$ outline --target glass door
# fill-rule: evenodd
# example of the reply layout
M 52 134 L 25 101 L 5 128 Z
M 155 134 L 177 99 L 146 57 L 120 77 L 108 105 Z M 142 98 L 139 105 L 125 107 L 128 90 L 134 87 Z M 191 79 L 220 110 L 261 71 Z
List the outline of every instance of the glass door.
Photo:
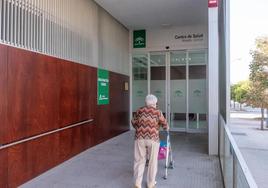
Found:
M 207 54 L 206 50 L 199 50 L 195 51 L 189 51 L 188 54 L 189 76 L 188 87 L 189 87 L 188 94 L 189 113 L 188 116 L 189 121 L 188 126 L 188 131 L 191 132 L 207 132 Z
M 148 58 L 147 54 L 134 54 L 132 58 L 132 110 L 133 114 L 137 109 L 145 105 L 145 98 L 148 92 Z
M 171 52 L 170 53 L 170 66 L 169 85 L 170 107 L 169 105 L 170 117 L 170 126 L 171 130 L 176 131 L 184 131 L 184 133 L 187 129 L 187 91 L 187 63 L 186 58 L 187 60 L 187 55 L 186 51 L 173 51 Z
M 149 85 L 150 89 L 150 93 L 154 95 L 158 98 L 158 108 L 162 111 L 164 116 L 167 118 L 167 81 L 166 76 L 167 78 L 166 59 L 166 52 L 152 52 L 154 53 L 150 53 L 150 62 L 149 60 L 150 68 L 150 81 Z
M 183 51 L 175 51 L 155 52 L 151 52 L 147 54 L 141 54 L 133 55 L 132 62 L 132 112 L 135 112 L 139 107 L 144 106 L 145 98 L 148 93 L 154 94 L 158 99 L 158 106 L 159 108 L 167 119 L 170 125 L 172 131 L 193 132 L 207 132 L 207 50 L 188 50 Z

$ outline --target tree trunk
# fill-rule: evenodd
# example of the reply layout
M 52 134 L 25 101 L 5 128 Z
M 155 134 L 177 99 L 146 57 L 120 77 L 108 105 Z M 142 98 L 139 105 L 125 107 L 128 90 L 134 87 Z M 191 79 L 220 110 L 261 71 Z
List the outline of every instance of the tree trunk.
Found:
M 235 101 L 234 100 L 234 110 L 236 106 Z
M 264 108 L 262 106 L 261 111 L 261 130 L 264 130 Z
M 233 101 L 233 107 L 235 111 L 235 101 Z

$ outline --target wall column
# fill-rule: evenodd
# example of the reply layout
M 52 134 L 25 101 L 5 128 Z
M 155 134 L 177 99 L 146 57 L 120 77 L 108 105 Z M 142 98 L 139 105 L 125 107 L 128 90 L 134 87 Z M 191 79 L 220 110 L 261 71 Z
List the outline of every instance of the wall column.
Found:
M 208 8 L 208 115 L 208 151 L 209 155 L 218 155 L 218 125 L 219 103 L 219 80 L 218 75 L 219 77 L 219 72 L 218 47 L 219 49 L 218 42 L 218 7 Z

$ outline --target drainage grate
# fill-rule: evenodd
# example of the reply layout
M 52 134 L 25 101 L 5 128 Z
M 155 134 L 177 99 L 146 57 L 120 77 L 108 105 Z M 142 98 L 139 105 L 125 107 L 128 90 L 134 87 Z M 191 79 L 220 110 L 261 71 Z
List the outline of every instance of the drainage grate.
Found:
M 247 136 L 247 134 L 246 133 L 238 132 L 231 132 L 232 135 Z

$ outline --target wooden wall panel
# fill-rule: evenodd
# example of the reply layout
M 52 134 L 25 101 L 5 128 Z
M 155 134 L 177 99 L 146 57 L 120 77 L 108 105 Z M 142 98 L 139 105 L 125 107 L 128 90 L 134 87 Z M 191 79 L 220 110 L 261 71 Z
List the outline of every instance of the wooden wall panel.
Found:
M 78 100 L 79 98 L 78 105 L 78 115 L 79 121 L 81 121 L 94 118 L 96 113 L 95 108 L 97 99 L 97 77 L 96 73 L 97 73 L 96 69 L 90 67 L 85 65 L 82 65 L 78 64 Z
M 113 136 L 117 135 L 125 131 L 129 130 L 129 90 L 125 92 L 124 86 L 125 82 L 129 82 L 129 78 L 130 77 L 111 72 L 110 75 L 110 96 L 111 100 L 110 104 L 112 108 L 110 109 L 112 109 L 110 113 L 111 123 L 112 127 L 111 134 Z
M 110 137 L 110 130 L 112 129 L 111 125 L 110 116 L 110 105 L 98 105 L 97 108 L 97 120 L 96 124 L 95 135 L 96 144 L 98 144 L 105 141 L 106 140 Z M 111 98 L 110 99 L 111 101 Z
M 60 161 L 58 156 L 59 140 L 59 134 L 57 133 L 55 134 L 51 134 L 51 135 L 40 138 L 27 143 L 27 152 L 29 157 L 29 161 L 28 163 L 31 167 L 33 177 L 34 176 L 36 176 L 48 170 L 57 165 L 63 161 Z M 31 176 L 30 179 L 32 178 Z
M 129 91 L 124 91 L 124 82 L 129 81 L 129 77 L 115 73 L 110 72 L 110 105 L 97 105 L 97 69 L 87 66 L 23 50 L 10 47 L 0 46 L 0 89 L 6 88 L 6 94 L 0 93 L 0 114 L 1 118 L 0 129 L 0 141 L 10 142 L 68 125 L 78 122 L 93 118 L 94 122 L 89 123 L 82 125 L 11 147 L 5 150 L 0 150 L 0 187 L 7 186 L 11 188 L 16 187 L 81 152 L 91 147 L 128 130 L 129 96 Z M 7 114 L 8 121 L 5 127 L 3 123 L 4 115 L 2 114 Z
M 75 123 L 79 121 L 78 116 L 78 64 L 63 60 L 59 60 L 60 62 L 60 92 L 60 126 L 62 127 Z
M 48 170 L 58 164 L 59 164 L 58 155 L 58 148 L 59 146 L 58 133 L 47 136 L 41 138 L 24 143 L 14 146 L 8 149 L 8 180 L 10 188 L 16 187 L 22 184 L 36 176 Z
M 83 151 L 93 146 L 94 144 L 93 135 L 94 137 L 94 132 L 93 132 L 95 127 L 96 127 L 94 122 L 90 122 L 92 123 L 83 124 L 85 125 L 81 126 L 81 134 L 80 139 L 81 151 Z
M 7 188 L 8 186 L 8 165 L 7 150 L 0 150 L 0 188 Z
M 92 115 L 92 116 L 96 122 L 96 116 L 97 110 L 96 112 L 97 100 L 97 70 L 98 69 L 90 67 L 91 72 L 90 70 L 91 85 L 90 83 L 91 87 L 90 94 L 89 92 L 91 102 L 90 111 Z
M 89 123 L 70 129 L 68 129 L 59 133 L 59 138 L 60 142 L 59 149 L 59 160 L 62 162 L 69 159 L 70 158 L 87 149 L 93 144 L 92 141 L 92 132 L 94 125 L 93 123 Z
M 8 149 L 8 182 L 9 188 L 14 188 L 33 177 L 33 176 L 30 163 L 29 164 L 29 160 L 27 148 L 27 144 L 19 144 L 21 145 L 17 145 Z
M 98 144 L 106 140 L 124 132 L 129 130 L 129 120 L 128 116 L 129 110 L 129 91 L 124 91 L 124 83 L 129 81 L 129 77 L 115 73 L 111 72 L 109 73 L 110 85 L 110 105 L 97 105 L 97 119 L 95 132 L 96 142 Z
M 112 107 L 112 109 L 110 113 L 111 125 L 112 125 L 111 128 L 110 132 L 111 136 L 113 136 L 117 134 L 117 132 L 119 132 L 120 123 L 120 119 L 123 118 L 120 113 L 121 111 L 122 104 L 124 101 L 124 97 L 122 97 L 123 88 L 123 84 L 121 80 L 120 81 L 120 76 L 114 73 L 110 73 L 110 95 L 111 101 L 110 99 L 110 104 Z
M 81 129 L 79 128 L 76 128 L 72 129 L 68 129 L 59 133 L 60 142 L 59 149 L 59 157 L 60 161 L 64 161 L 72 157 L 79 152 L 79 138 L 81 133 Z
M 9 128 L 7 133 L 9 136 L 9 142 L 34 135 L 54 129 L 58 127 L 59 95 L 59 83 L 57 78 L 59 73 L 58 64 L 55 60 L 55 58 L 23 50 L 10 47 L 8 51 L 8 110 Z
M 7 134 L 6 134 L 8 130 L 7 125 L 7 46 L 1 45 L 0 46 L 0 144 L 6 143 L 8 141 L 7 136 Z

